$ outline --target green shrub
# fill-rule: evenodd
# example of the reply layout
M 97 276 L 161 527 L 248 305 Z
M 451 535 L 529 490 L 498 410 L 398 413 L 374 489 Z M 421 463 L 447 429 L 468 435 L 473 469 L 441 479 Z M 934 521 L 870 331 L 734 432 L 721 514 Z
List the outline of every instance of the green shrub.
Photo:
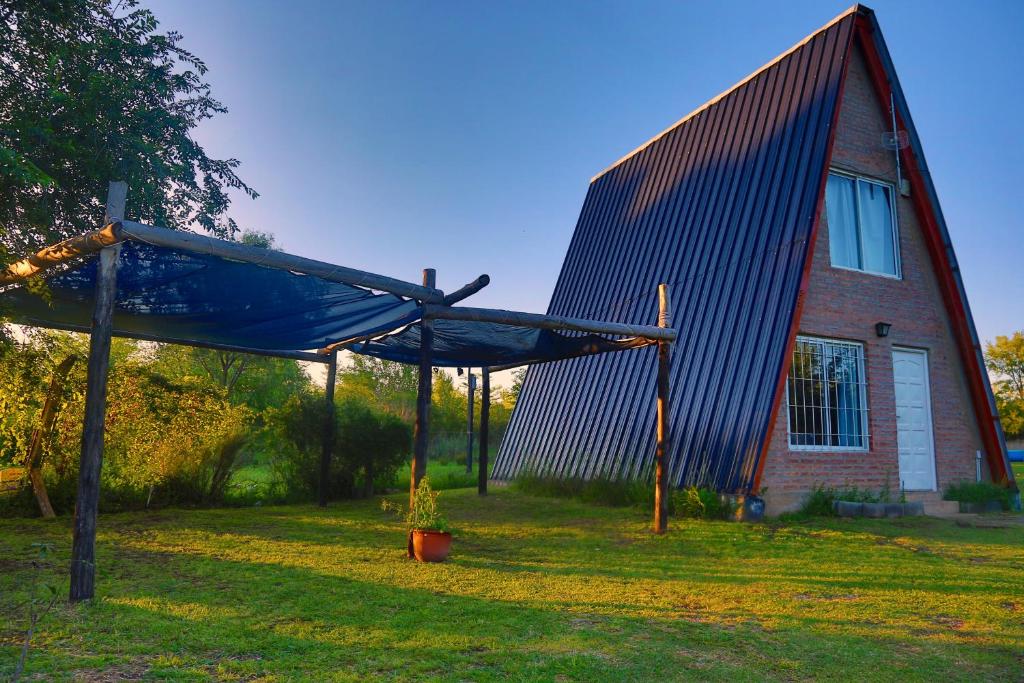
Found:
M 800 509 L 800 513 L 810 516 L 834 516 L 835 513 L 833 505 L 835 501 L 840 499 L 837 495 L 836 489 L 819 485 L 812 489 L 803 502 Z
M 943 500 L 980 503 L 995 501 L 999 502 L 1005 511 L 1010 509 L 1010 490 L 989 482 L 979 482 L 963 481 L 949 486 L 944 493 Z
M 229 444 L 243 439 L 253 416 L 247 407 L 231 405 L 219 389 L 195 377 L 185 376 L 171 379 L 156 371 L 149 358 L 130 342 L 115 339 L 112 349 L 112 367 L 108 383 L 105 442 L 100 484 L 100 510 L 105 512 L 154 506 L 206 504 L 219 501 L 240 447 Z M 51 368 L 70 354 L 86 357 L 86 340 L 68 335 L 39 335 L 0 354 L 0 464 L 23 465 L 28 437 L 38 424 L 42 400 L 47 392 Z M 80 362 L 73 366 L 62 387 L 62 398 L 52 432 L 45 445 L 41 465 L 50 501 L 58 515 L 72 513 L 77 488 L 87 364 Z M 38 514 L 37 506 L 30 490 L 26 487 L 0 501 L 8 514 Z
M 891 494 L 888 488 L 883 488 L 876 492 L 855 487 L 844 487 L 840 488 L 817 485 L 808 494 L 804 500 L 799 511 L 799 515 L 812 516 L 835 516 L 834 501 L 844 501 L 866 503 L 884 503 L 891 502 Z
M 332 455 L 328 485 L 332 499 L 371 494 L 375 490 L 394 485 L 398 469 L 408 458 L 411 449 L 412 431 L 409 425 L 396 416 L 378 409 L 359 397 L 347 397 L 336 405 L 336 439 Z M 280 409 L 267 411 L 266 426 L 261 438 L 265 448 L 273 451 L 272 464 L 287 500 L 309 500 L 315 496 L 319 485 L 323 430 L 326 417 L 326 406 L 322 398 L 309 391 L 289 398 Z
M 374 491 L 394 485 L 399 467 L 408 461 L 412 446 L 412 429 L 408 424 L 395 415 L 375 408 L 359 399 L 351 398 L 342 401 L 337 408 L 337 438 L 335 452 L 337 463 L 341 470 L 347 471 L 352 487 L 347 490 L 349 494 L 360 492 L 364 495 L 371 495 Z M 344 487 L 338 492 L 346 493 Z

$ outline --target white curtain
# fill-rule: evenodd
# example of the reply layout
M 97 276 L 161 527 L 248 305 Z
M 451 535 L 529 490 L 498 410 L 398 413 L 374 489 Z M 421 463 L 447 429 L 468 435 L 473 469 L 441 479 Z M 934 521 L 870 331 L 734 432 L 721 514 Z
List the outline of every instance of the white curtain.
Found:
M 863 233 L 863 268 L 868 271 L 896 275 L 890 188 L 870 182 L 859 182 L 859 188 L 861 229 Z
M 826 208 L 832 265 L 853 268 L 861 268 L 855 201 L 854 179 L 830 173 L 827 181 L 826 192 Z

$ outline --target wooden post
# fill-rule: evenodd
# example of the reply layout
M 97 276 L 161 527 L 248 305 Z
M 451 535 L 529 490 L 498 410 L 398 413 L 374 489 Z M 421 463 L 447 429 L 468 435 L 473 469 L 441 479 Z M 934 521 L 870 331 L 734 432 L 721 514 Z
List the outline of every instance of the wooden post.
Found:
M 330 467 L 335 440 L 336 431 L 335 408 L 335 390 L 337 367 L 337 352 L 335 351 L 330 354 L 327 370 L 325 397 L 325 415 L 322 436 L 322 450 L 320 472 L 318 484 L 318 502 L 320 507 L 326 507 L 329 495 Z
M 467 368 L 468 372 L 467 377 L 467 437 L 466 460 L 466 474 L 472 473 L 473 450 L 474 412 L 474 404 L 475 378 L 472 372 L 471 368 Z
M 658 343 L 657 417 L 657 438 L 655 484 L 655 497 L 653 531 L 660 534 L 667 530 L 668 518 L 668 485 L 669 469 L 667 457 L 670 442 L 669 425 L 669 379 L 671 342 L 661 339 Z M 668 286 L 662 283 L 658 288 L 659 302 L 658 327 L 670 328 L 670 310 Z
M 33 431 L 27 456 L 25 461 L 34 495 L 44 518 L 54 518 L 55 514 L 48 496 L 42 474 L 40 461 L 44 444 L 52 431 L 56 416 L 62 388 L 68 374 L 78 357 L 72 353 L 56 367 L 51 380 L 40 416 L 40 426 Z
M 104 437 L 106 398 L 112 330 L 112 320 L 116 297 L 116 278 L 120 246 L 116 244 L 100 251 L 95 294 L 95 303 L 91 327 L 79 477 L 74 518 L 69 599 L 73 602 L 90 599 L 94 596 L 95 574 L 95 542 Z M 122 181 L 109 184 L 105 224 L 122 219 L 125 211 L 127 184 Z
M 434 332 L 432 320 L 424 319 L 420 321 L 421 337 L 419 367 L 419 378 L 414 429 L 414 451 L 411 465 L 409 509 L 412 510 L 416 490 L 426 471 L 427 461 L 427 450 L 429 435 L 429 422 L 432 392 L 432 356 Z M 423 272 L 423 286 L 432 290 L 435 288 L 436 270 L 427 268 Z
M 490 375 L 488 367 L 483 367 L 482 372 L 480 427 L 479 437 L 480 441 L 478 464 L 478 495 L 487 495 L 488 467 L 488 448 L 489 426 L 490 396 Z

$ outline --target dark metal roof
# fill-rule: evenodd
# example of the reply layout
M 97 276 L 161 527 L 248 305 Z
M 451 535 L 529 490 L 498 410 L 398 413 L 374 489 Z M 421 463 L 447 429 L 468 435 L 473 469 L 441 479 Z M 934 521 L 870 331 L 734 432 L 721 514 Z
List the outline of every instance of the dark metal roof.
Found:
M 651 324 L 657 320 L 657 284 L 670 283 L 674 326 L 681 331 L 672 358 L 671 443 L 672 480 L 677 485 L 697 483 L 725 490 L 745 490 L 751 486 L 786 353 L 829 154 L 829 145 L 857 8 L 838 18 L 728 92 L 715 99 L 616 164 L 592 181 L 548 310 L 552 314 Z M 496 461 L 494 476 L 507 479 L 526 467 L 565 476 L 643 476 L 652 464 L 655 444 L 656 351 L 645 349 L 529 367 L 521 396 Z

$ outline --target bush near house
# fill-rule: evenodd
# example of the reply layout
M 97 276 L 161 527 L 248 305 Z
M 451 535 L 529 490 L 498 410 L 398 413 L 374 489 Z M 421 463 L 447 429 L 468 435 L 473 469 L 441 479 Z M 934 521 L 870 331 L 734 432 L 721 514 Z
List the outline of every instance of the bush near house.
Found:
M 1010 492 L 1007 488 L 987 482 L 973 482 L 967 481 L 950 485 L 946 490 L 943 497 L 945 500 L 976 503 L 999 502 L 1005 511 L 1010 509 Z
M 818 485 L 810 491 L 799 509 L 798 515 L 811 516 L 835 516 L 834 503 L 838 501 L 843 501 L 867 503 L 881 503 L 892 502 L 892 493 L 887 489 L 882 489 L 876 492 L 855 487 L 833 487 L 822 485 Z

